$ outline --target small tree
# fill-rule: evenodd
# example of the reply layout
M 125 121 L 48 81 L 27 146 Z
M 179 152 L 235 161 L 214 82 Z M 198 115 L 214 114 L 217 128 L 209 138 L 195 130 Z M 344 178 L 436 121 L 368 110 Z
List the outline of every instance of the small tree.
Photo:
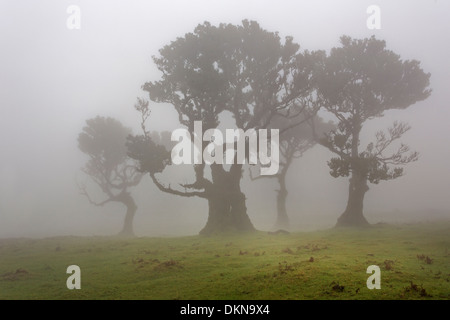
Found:
M 326 132 L 330 131 L 334 126 L 330 123 L 325 123 L 320 117 L 314 117 L 300 125 L 295 126 L 284 131 L 280 136 L 280 149 L 279 170 L 277 174 L 269 176 L 254 176 L 251 169 L 249 171 L 251 180 L 268 179 L 277 179 L 279 186 L 277 193 L 277 216 L 274 229 L 289 229 L 289 217 L 287 212 L 286 203 L 288 192 L 286 185 L 286 179 L 288 170 L 294 159 L 302 157 L 304 153 L 317 144 L 317 136 L 321 136 Z M 282 120 L 278 119 L 274 121 L 276 127 L 289 127 L 289 124 L 282 124 L 278 122 L 291 122 L 284 119 Z
M 419 101 L 426 99 L 432 91 L 428 88 L 430 75 L 423 72 L 418 61 L 402 61 L 398 55 L 386 49 L 385 42 L 372 38 L 357 41 L 344 35 L 341 39 L 342 47 L 332 49 L 323 66 L 323 71 L 319 81 L 319 96 L 325 109 L 336 117 L 338 122 L 337 129 L 328 134 L 320 143 L 337 155 L 328 162 L 333 177 L 350 177 L 348 202 L 345 210 L 338 220 L 337 226 L 359 226 L 368 224 L 363 214 L 363 200 L 368 188 L 367 181 L 376 184 L 383 180 L 395 179 L 403 175 L 402 166 L 418 159 L 418 152 L 410 152 L 409 147 L 403 144 L 389 154 L 392 143 L 398 140 L 410 127 L 404 123 L 395 122 L 386 133 L 379 131 L 374 142 L 368 144 L 364 151 L 360 151 L 360 134 L 364 124 L 367 120 L 383 116 L 385 111 L 393 109 L 404 109 Z
M 106 197 L 104 201 L 95 201 L 91 196 L 87 190 L 86 185 L 79 185 L 80 191 L 82 195 L 86 196 L 90 203 L 97 206 L 102 206 L 110 202 L 119 202 L 126 206 L 127 209 L 123 228 L 120 234 L 128 236 L 133 235 L 133 219 L 137 209 L 134 199 L 128 191 L 129 188 L 136 186 L 140 183 L 143 173 L 138 172 L 136 162 L 128 158 L 126 145 L 127 137 L 131 134 L 131 130 L 123 126 L 118 120 L 97 116 L 97 117 L 86 121 L 86 125 L 78 137 L 79 149 L 84 153 L 90 157 L 81 170 L 97 185 Z

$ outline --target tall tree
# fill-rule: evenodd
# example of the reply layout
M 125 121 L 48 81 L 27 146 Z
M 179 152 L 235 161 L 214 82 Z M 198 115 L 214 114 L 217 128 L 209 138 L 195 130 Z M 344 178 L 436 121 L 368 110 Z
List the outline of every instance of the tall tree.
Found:
M 133 219 L 137 210 L 135 202 L 128 189 L 138 185 L 143 177 L 143 173 L 138 172 L 136 161 L 128 158 L 126 144 L 127 138 L 131 133 L 131 129 L 124 127 L 118 120 L 98 116 L 98 117 L 86 120 L 86 125 L 78 137 L 78 143 L 79 149 L 90 157 L 82 169 L 82 170 L 100 189 L 107 198 L 102 201 L 94 201 L 87 189 L 86 185 L 79 185 L 80 191 L 82 195 L 86 196 L 90 203 L 97 206 L 102 206 L 110 202 L 118 202 L 123 204 L 127 209 L 121 235 L 130 236 L 134 234 L 133 229 Z
M 363 202 L 365 194 L 369 190 L 368 182 L 376 184 L 383 180 L 391 180 L 403 175 L 403 165 L 418 160 L 418 153 L 410 151 L 409 147 L 403 144 L 390 153 L 394 143 L 410 128 L 406 123 L 395 122 L 386 132 L 380 131 L 376 134 L 375 141 L 368 144 L 365 149 L 360 150 L 360 134 L 366 120 L 382 117 L 385 111 L 393 109 L 404 109 L 419 101 L 426 99 L 430 94 L 429 83 L 430 74 L 424 73 L 417 60 L 402 61 L 399 56 L 386 48 L 385 41 L 378 40 L 374 37 L 358 40 L 343 35 L 341 39 L 341 47 L 333 48 L 325 61 L 319 83 L 319 95 L 324 108 L 338 120 L 337 129 L 333 131 L 322 140 L 322 144 L 337 155 L 328 162 L 333 177 L 350 177 L 348 199 L 346 209 L 338 219 L 337 226 L 360 226 L 369 224 L 363 214 Z
M 178 114 L 180 123 L 194 136 L 194 121 L 202 121 L 203 131 L 219 127 L 219 115 L 225 112 L 231 113 L 236 128 L 244 130 L 266 128 L 272 118 L 278 115 L 286 116 L 286 111 L 294 105 L 299 106 L 299 112 L 288 114 L 302 122 L 314 112 L 312 76 L 318 54 L 306 52 L 299 54 L 299 46 L 288 36 L 283 43 L 277 33 L 269 32 L 263 29 L 255 22 L 243 21 L 242 25 L 222 24 L 216 27 L 207 22 L 197 26 L 193 33 L 189 33 L 161 49 L 159 57 L 155 57 L 154 61 L 163 75 L 160 81 L 146 83 L 142 88 L 149 93 L 150 100 L 154 102 L 168 103 L 174 107 Z M 228 171 L 220 164 L 210 164 L 211 180 L 205 176 L 205 163 L 194 165 L 195 179 L 194 183 L 182 185 L 182 190 L 169 187 L 162 183 L 154 173 L 149 174 L 160 190 L 185 197 L 197 196 L 206 199 L 209 205 L 208 222 L 200 233 L 207 234 L 231 230 L 240 231 L 255 230 L 247 214 L 245 196 L 239 187 L 242 176 L 242 164 L 234 163 Z M 209 144 L 203 142 L 202 150 Z

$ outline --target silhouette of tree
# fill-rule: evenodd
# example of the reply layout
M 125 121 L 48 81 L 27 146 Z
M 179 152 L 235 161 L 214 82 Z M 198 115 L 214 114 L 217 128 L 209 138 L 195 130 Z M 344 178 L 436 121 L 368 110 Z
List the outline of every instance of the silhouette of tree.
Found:
M 341 39 L 341 47 L 333 48 L 325 60 L 319 80 L 319 96 L 323 107 L 338 120 L 337 128 L 328 134 L 321 140 L 321 144 L 337 155 L 328 162 L 333 177 L 350 177 L 348 202 L 345 210 L 338 220 L 337 226 L 361 226 L 369 224 L 363 214 L 363 204 L 364 196 L 368 190 L 368 181 L 375 184 L 383 180 L 395 179 L 403 175 L 403 165 L 418 160 L 418 152 L 411 152 L 408 146 L 401 144 L 396 150 L 389 153 L 391 145 L 411 128 L 405 123 L 395 122 L 386 132 L 378 131 L 374 142 L 369 143 L 364 150 L 360 150 L 360 134 L 364 124 L 368 120 L 383 116 L 385 111 L 393 109 L 404 109 L 428 97 L 432 91 L 428 89 L 430 74 L 423 72 L 418 61 L 414 60 L 402 61 L 399 56 L 386 48 L 385 41 L 378 40 L 374 37 L 358 40 L 343 35 Z
M 137 171 L 137 164 L 134 160 L 127 158 L 126 138 L 132 131 L 128 128 L 124 127 L 118 120 L 97 116 L 96 118 L 88 119 L 85 126 L 78 137 L 78 145 L 80 150 L 90 157 L 81 170 L 97 185 L 106 197 L 103 201 L 95 201 L 91 196 L 87 189 L 86 185 L 79 184 L 80 193 L 88 198 L 90 203 L 97 206 L 102 206 L 110 202 L 119 202 L 126 206 L 127 210 L 121 235 L 129 236 L 133 235 L 133 219 L 137 209 L 135 202 L 128 189 L 138 185 L 144 174 Z
M 283 43 L 277 33 L 265 31 L 255 22 L 245 21 L 240 25 L 222 24 L 216 27 L 207 22 L 197 26 L 194 32 L 178 38 L 161 49 L 159 57 L 154 57 L 154 61 L 163 75 L 160 81 L 147 82 L 143 87 L 153 102 L 170 104 L 178 114 L 179 122 L 193 135 L 195 121 L 202 121 L 203 131 L 219 127 L 219 115 L 225 112 L 231 113 L 236 128 L 244 130 L 267 128 L 272 118 L 280 116 L 297 120 L 292 125 L 298 124 L 310 118 L 317 109 L 312 78 L 316 62 L 321 54 L 307 52 L 299 53 L 299 46 L 288 36 Z M 193 183 L 181 185 L 179 189 L 166 186 L 154 173 L 150 172 L 151 177 L 160 190 L 180 196 L 190 197 L 194 196 L 206 199 L 209 205 L 208 222 L 200 233 L 205 234 L 227 231 L 252 231 L 254 228 L 247 214 L 246 198 L 240 187 L 243 165 L 235 162 L 228 171 L 220 164 L 210 164 L 211 180 L 205 176 L 206 164 L 194 165 L 195 179 Z M 203 141 L 203 149 L 209 144 Z M 289 111 L 295 106 L 295 111 Z

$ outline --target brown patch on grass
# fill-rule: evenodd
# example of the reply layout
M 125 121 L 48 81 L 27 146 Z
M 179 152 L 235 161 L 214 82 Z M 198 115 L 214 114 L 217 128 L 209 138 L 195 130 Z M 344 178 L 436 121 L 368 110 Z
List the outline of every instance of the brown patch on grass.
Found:
M 427 264 L 432 264 L 433 262 L 433 258 L 432 260 L 429 256 L 425 256 L 424 254 L 419 255 L 418 253 L 417 258 L 422 261 L 423 261 Z
M 286 274 L 287 272 L 294 271 L 294 267 L 286 262 L 285 260 L 283 263 L 279 263 L 278 266 L 278 273 L 274 273 L 274 277 L 275 277 L 279 274 L 280 275 Z
M 416 284 L 415 284 L 411 281 L 409 286 L 405 288 L 403 296 L 407 293 L 409 293 L 414 292 L 412 293 L 417 293 L 422 297 L 432 297 L 432 295 L 428 294 L 421 284 L 420 286 Z
M 28 275 L 29 273 L 27 270 L 20 268 L 13 272 L 9 272 L 1 275 L 2 279 L 5 280 L 10 281 L 14 281 L 22 279 Z
M 171 259 L 163 262 L 161 262 L 157 265 L 156 265 L 154 269 L 157 270 L 167 270 L 175 268 L 183 268 L 182 264 L 178 261 Z
M 282 250 L 283 253 L 293 254 L 294 252 L 288 247 Z
M 334 282 L 331 283 L 332 289 L 333 291 L 338 292 L 343 292 L 345 288 L 345 287 L 341 285 L 337 282 L 332 281 Z
M 159 263 L 161 262 L 157 259 L 154 259 L 146 260 L 143 258 L 137 257 L 139 258 L 133 259 L 132 258 L 132 263 L 136 265 L 137 268 L 142 268 L 147 265 L 150 264 L 154 264 Z
M 393 268 L 394 261 L 392 260 L 385 260 L 384 262 L 384 266 L 385 270 L 392 270 Z

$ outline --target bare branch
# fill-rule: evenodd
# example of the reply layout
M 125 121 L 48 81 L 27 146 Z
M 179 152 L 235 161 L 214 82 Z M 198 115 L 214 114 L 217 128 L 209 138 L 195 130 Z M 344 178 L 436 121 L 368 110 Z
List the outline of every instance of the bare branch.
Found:
M 160 190 L 164 192 L 172 194 L 186 197 L 190 197 L 197 196 L 202 198 L 206 198 L 206 191 L 200 192 L 192 191 L 194 192 L 182 192 L 171 188 L 170 185 L 167 187 L 160 183 L 153 173 L 150 173 L 150 178 L 151 176 L 152 180 L 158 188 Z
M 151 111 L 149 108 L 149 101 L 146 100 L 138 97 L 137 99 L 137 103 L 135 105 L 135 109 L 140 112 L 141 116 L 141 127 L 145 136 L 148 136 L 149 132 L 146 129 L 145 123 L 148 118 L 150 115 Z
M 406 123 L 400 123 L 396 121 L 392 127 L 388 128 L 389 138 L 387 138 L 385 133 L 381 131 L 377 132 L 376 137 L 377 140 L 375 146 L 376 151 L 375 155 L 380 156 L 384 152 L 386 148 L 390 145 L 396 140 L 400 138 L 404 133 L 410 130 L 410 126 Z M 400 152 L 403 153 L 408 151 L 408 150 Z
M 405 155 L 405 153 L 409 152 L 409 147 L 403 144 L 401 144 L 397 151 L 392 154 L 388 157 L 382 158 L 376 158 L 381 162 L 386 164 L 401 165 L 405 165 L 411 162 L 417 161 L 418 159 L 419 153 L 415 151 Z
M 86 196 L 86 197 L 90 203 L 96 206 L 102 206 L 107 203 L 113 201 L 114 201 L 114 197 L 110 197 L 107 199 L 101 202 L 97 202 L 93 201 L 88 192 L 85 185 L 81 185 L 77 182 L 78 187 L 80 191 L 80 194 Z

